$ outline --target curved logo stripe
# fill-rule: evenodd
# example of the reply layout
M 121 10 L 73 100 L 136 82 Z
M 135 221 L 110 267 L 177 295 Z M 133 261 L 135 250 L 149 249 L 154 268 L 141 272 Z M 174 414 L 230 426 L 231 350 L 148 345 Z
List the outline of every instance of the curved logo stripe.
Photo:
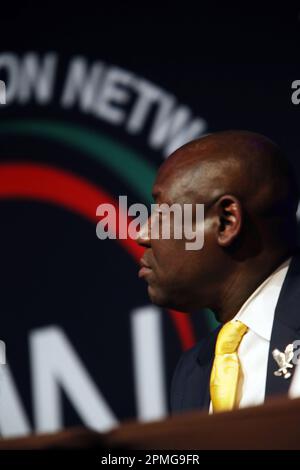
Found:
M 42 137 L 71 146 L 82 151 L 98 162 L 103 164 L 118 175 L 128 186 L 133 188 L 139 196 L 143 198 L 145 202 L 151 202 L 151 190 L 155 177 L 157 169 L 140 155 L 115 142 L 99 133 L 89 131 L 79 126 L 71 125 L 60 122 L 36 120 L 16 121 L 2 121 L 0 127 L 0 134 L 20 134 L 28 136 L 37 136 Z
M 67 171 L 45 165 L 29 164 L 8 164 L 4 163 L 0 165 L 0 198 L 16 198 L 37 200 L 58 205 L 87 219 L 93 223 L 97 223 L 96 210 L 97 206 L 102 203 L 110 203 L 114 205 L 118 220 L 119 216 L 118 206 L 112 197 L 101 189 L 82 178 Z M 179 336 L 182 348 L 185 349 L 190 348 L 195 342 L 194 334 L 190 320 L 187 315 L 171 310 L 169 310 L 172 319 Z M 134 240 L 128 239 L 116 239 L 130 255 L 138 262 L 144 251 Z M 121 214 L 122 219 L 128 224 L 127 214 Z

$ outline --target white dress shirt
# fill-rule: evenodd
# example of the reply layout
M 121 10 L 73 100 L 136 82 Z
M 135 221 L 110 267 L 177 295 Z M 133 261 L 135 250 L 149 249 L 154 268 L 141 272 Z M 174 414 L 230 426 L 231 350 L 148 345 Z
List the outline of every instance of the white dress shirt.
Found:
M 264 403 L 270 341 L 274 318 L 275 309 L 284 280 L 287 273 L 291 258 L 289 258 L 283 263 L 266 279 L 259 286 L 244 303 L 239 311 L 231 321 L 239 320 L 245 324 L 249 329 L 242 339 L 238 349 L 238 355 L 242 372 L 238 386 L 238 404 L 239 408 L 258 405 Z M 210 404 L 210 414 L 212 411 L 212 404 Z

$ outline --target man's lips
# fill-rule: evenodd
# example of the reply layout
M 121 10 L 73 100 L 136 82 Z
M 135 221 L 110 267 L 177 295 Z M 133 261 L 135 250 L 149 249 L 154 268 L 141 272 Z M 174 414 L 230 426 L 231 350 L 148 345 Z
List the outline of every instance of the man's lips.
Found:
M 152 270 L 152 269 L 146 262 L 142 257 L 140 260 L 140 267 L 141 267 L 138 273 L 138 277 L 141 278 L 145 276 L 151 272 Z

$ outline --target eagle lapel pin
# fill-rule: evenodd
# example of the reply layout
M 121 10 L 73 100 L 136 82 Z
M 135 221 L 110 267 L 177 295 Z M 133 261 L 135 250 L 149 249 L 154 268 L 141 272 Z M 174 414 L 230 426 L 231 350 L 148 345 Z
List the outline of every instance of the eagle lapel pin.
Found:
M 289 369 L 293 368 L 293 364 L 291 364 L 294 355 L 293 348 L 293 344 L 290 344 L 286 347 L 284 352 L 279 351 L 278 349 L 274 349 L 272 352 L 273 357 L 277 364 L 279 368 L 279 369 L 274 372 L 275 377 L 276 376 L 282 376 L 286 379 L 290 378 L 291 376 L 291 372 L 287 369 Z

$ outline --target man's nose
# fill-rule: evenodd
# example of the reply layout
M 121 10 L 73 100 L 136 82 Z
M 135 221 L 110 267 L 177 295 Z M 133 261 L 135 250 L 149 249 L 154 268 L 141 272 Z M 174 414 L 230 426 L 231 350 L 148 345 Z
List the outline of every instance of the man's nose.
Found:
M 141 228 L 139 232 L 136 240 L 139 245 L 147 247 L 151 246 L 150 227 L 151 226 L 150 222 L 151 216 L 150 216 Z

